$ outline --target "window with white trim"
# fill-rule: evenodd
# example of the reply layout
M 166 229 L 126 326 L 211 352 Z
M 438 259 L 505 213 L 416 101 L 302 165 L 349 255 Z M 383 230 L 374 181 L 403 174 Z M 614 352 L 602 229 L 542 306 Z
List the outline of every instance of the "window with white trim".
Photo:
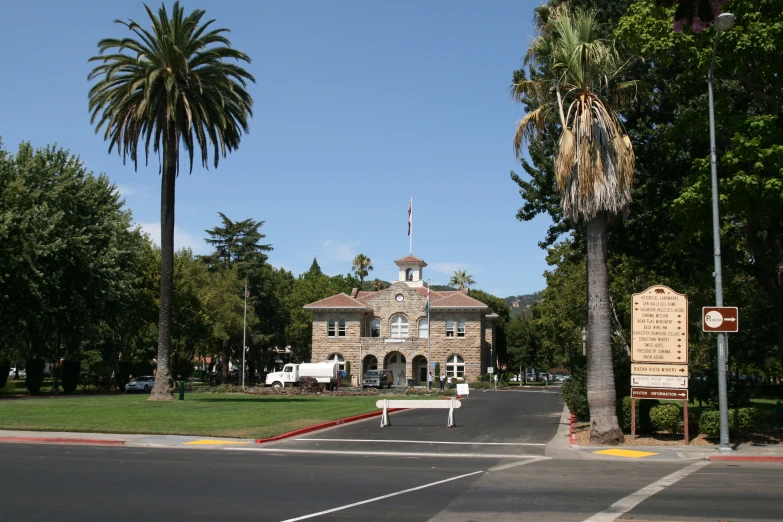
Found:
M 454 321 L 451 319 L 447 319 L 446 322 L 446 337 L 454 337 Z
M 336 324 L 335 320 L 331 319 L 327 321 L 327 324 L 328 336 L 336 336 Z
M 346 324 L 344 319 L 340 319 L 338 323 L 338 336 L 343 336 L 343 338 L 346 334 Z
M 418 332 L 418 337 L 421 338 L 428 338 L 429 336 L 429 324 L 427 319 L 422 319 L 419 321 Z
M 370 326 L 370 336 L 373 337 L 380 337 L 380 329 L 381 325 L 380 320 L 376 318 L 371 321 Z
M 345 370 L 345 365 L 343 356 L 338 353 L 332 353 L 327 359 L 328 362 L 339 362 L 340 366 L 339 367 L 340 370 Z
M 397 315 L 392 318 L 391 323 L 391 338 L 408 338 L 408 321 L 406 316 L 402 315 Z
M 464 360 L 460 355 L 454 354 L 447 359 L 446 370 L 447 376 L 456 377 L 464 377 L 465 365 Z

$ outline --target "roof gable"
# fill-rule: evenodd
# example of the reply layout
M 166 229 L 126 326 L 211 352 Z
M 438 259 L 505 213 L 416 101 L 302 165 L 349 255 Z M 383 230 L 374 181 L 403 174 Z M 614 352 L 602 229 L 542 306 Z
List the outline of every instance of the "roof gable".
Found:
M 431 305 L 433 309 L 440 308 L 465 308 L 488 309 L 487 305 L 458 291 L 453 292 L 442 292 L 442 297 L 436 300 L 431 298 Z
M 349 296 L 345 293 L 341 293 L 304 306 L 304 309 L 308 310 L 326 308 L 337 308 L 341 309 L 350 308 L 360 309 L 362 310 L 367 309 L 366 305 L 358 300 Z

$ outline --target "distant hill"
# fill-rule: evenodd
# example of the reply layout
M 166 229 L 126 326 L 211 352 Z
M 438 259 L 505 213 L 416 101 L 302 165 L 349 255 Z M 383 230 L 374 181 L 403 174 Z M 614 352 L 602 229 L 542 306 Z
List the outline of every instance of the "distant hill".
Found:
M 527 311 L 532 304 L 542 299 L 540 291 L 532 294 L 505 297 L 505 302 L 509 305 L 512 316 L 521 315 Z

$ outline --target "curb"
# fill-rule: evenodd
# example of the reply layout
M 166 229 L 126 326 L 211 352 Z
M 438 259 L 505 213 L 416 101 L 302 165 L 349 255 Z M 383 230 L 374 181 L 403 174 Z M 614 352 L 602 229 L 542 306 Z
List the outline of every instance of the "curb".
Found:
M 40 443 L 63 444 L 97 445 L 108 446 L 124 446 L 125 440 L 99 439 L 63 438 L 31 437 L 12 437 L 0 437 L 0 443 Z
M 708 457 L 708 461 L 730 461 L 735 462 L 739 461 L 750 462 L 770 462 L 783 463 L 783 456 L 768 456 L 750 455 L 742 456 L 715 455 Z
M 337 420 L 315 425 L 303 428 L 271 437 L 256 440 L 255 442 L 260 444 L 265 443 L 272 442 L 320 430 L 327 428 L 382 415 L 383 411 L 381 410 Z M 387 412 L 392 413 L 405 410 L 407 408 L 389 408 Z

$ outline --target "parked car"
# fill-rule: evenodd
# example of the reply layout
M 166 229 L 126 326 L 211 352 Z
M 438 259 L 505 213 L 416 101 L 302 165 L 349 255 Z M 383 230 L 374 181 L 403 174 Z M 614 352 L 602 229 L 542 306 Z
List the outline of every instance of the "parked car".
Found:
M 125 387 L 125 391 L 137 391 L 150 392 L 154 385 L 155 380 L 155 376 L 142 376 L 132 379 Z
M 16 368 L 11 368 L 9 373 L 9 377 L 11 378 L 15 378 L 16 374 Z M 19 378 L 21 379 L 26 377 L 26 372 L 24 369 L 20 369 L 19 372 Z
M 386 386 L 391 388 L 394 380 L 394 376 L 392 370 L 369 370 L 364 376 L 362 383 L 362 388 L 373 387 L 380 389 Z

